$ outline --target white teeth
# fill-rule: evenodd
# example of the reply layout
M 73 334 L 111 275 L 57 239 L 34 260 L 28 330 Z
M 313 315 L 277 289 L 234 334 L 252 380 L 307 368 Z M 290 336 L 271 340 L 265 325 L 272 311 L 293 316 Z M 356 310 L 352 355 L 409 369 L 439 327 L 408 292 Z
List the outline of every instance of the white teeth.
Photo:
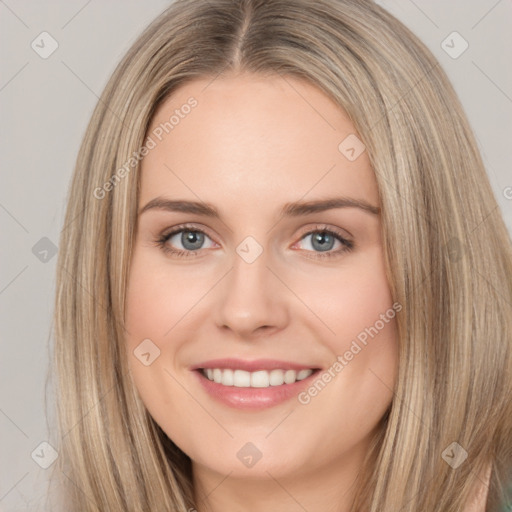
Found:
M 287 370 L 285 374 L 284 375 L 284 381 L 286 384 L 290 384 L 296 381 L 296 371 L 292 370 Z
M 245 371 L 241 370 L 235 370 L 233 373 L 233 385 L 236 387 L 250 387 L 251 383 L 251 376 L 250 372 Z
M 312 374 L 313 371 L 310 369 L 303 369 L 305 370 L 300 370 L 297 374 L 297 380 L 302 380 L 308 377 Z
M 231 369 L 226 369 L 222 371 L 222 382 L 221 380 L 222 385 L 227 386 L 233 386 L 234 384 L 234 373 Z
M 271 386 L 283 385 L 284 381 L 284 374 L 283 370 L 276 369 L 271 371 L 269 377 L 269 382 Z
M 269 373 L 266 371 L 261 370 L 263 371 L 258 371 L 251 373 L 251 387 L 269 387 Z
M 269 372 L 265 370 L 261 370 L 253 372 L 243 371 L 245 370 L 217 369 L 207 369 L 202 371 L 205 376 L 210 380 L 225 386 L 243 387 L 264 388 L 271 386 L 277 386 L 285 384 L 290 384 L 304 379 L 308 377 L 313 373 L 313 369 L 304 369 L 299 371 L 275 369 Z

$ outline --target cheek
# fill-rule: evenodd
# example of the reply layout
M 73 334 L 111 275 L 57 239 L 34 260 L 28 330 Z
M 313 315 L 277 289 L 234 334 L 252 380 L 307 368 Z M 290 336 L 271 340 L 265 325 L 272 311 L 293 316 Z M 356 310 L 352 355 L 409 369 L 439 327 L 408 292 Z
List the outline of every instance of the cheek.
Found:
M 145 338 L 153 338 L 157 340 L 163 340 L 168 334 L 184 317 L 193 305 L 198 303 L 207 289 L 213 285 L 215 276 L 207 275 L 201 275 L 201 271 L 190 271 L 179 265 L 173 267 L 161 258 L 156 258 L 142 250 L 136 251 L 133 258 L 126 302 L 126 323 L 130 344 L 136 343 Z
M 318 275 L 309 278 L 296 287 L 306 299 L 308 304 L 322 323 L 325 334 L 324 340 L 336 354 L 341 354 L 350 349 L 351 342 L 356 339 L 369 348 L 369 340 L 379 338 L 382 346 L 385 339 L 395 340 L 395 317 L 397 313 L 393 307 L 393 302 L 388 284 L 381 249 L 376 248 L 366 251 L 364 255 L 358 255 L 340 266 L 339 270 L 328 269 L 324 276 Z
M 185 320 L 187 311 L 201 296 L 200 279 L 185 272 L 177 264 L 174 268 L 163 259 L 155 257 L 154 250 L 150 251 L 137 246 L 133 255 L 126 298 L 125 324 L 126 328 L 125 347 L 133 382 L 141 399 L 151 415 L 167 434 L 180 439 L 186 437 L 186 423 L 170 421 L 172 411 L 193 410 L 194 404 L 190 397 L 172 376 L 176 376 L 175 364 L 180 348 L 185 342 L 173 337 L 173 343 L 168 342 L 170 337 L 183 325 L 178 322 Z M 142 354 L 150 353 L 150 363 L 146 365 Z
M 331 363 L 326 371 L 319 376 L 316 386 L 306 390 L 300 401 L 305 405 L 314 402 L 321 410 L 329 410 L 332 403 L 337 403 L 340 407 L 334 411 L 331 420 L 350 430 L 353 425 L 366 425 L 368 429 L 384 412 L 391 400 L 398 367 L 398 345 L 396 325 L 396 318 L 400 313 L 401 305 L 393 302 L 386 276 L 382 253 L 378 248 L 372 251 L 367 251 L 363 257 L 354 258 L 353 262 L 336 273 L 330 272 L 329 279 L 319 280 L 315 278 L 316 286 L 312 287 L 312 282 L 306 283 L 302 290 L 303 296 L 307 293 L 308 303 L 323 325 L 319 327 L 326 334 L 321 338 L 331 355 Z M 345 423 L 349 417 L 351 422 Z

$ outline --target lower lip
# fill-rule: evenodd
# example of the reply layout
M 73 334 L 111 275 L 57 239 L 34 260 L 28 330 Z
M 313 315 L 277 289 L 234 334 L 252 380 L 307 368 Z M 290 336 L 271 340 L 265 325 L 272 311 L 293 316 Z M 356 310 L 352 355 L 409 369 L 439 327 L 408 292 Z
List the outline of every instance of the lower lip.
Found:
M 194 372 L 205 390 L 215 399 L 231 407 L 239 409 L 263 409 L 278 405 L 298 395 L 316 377 L 319 370 L 314 371 L 311 375 L 304 379 L 291 384 L 285 384 L 277 386 L 271 386 L 263 388 L 225 386 L 210 380 L 202 374 L 201 370 L 195 370 Z

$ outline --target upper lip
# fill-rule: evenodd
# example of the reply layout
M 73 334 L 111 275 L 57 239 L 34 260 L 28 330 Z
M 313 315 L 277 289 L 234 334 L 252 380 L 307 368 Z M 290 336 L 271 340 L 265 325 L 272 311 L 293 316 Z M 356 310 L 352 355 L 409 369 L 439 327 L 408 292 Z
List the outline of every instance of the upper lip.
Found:
M 233 358 L 222 358 L 203 362 L 191 366 L 190 370 L 207 369 L 213 369 L 217 368 L 222 369 L 237 369 L 252 372 L 260 370 L 266 370 L 268 371 L 276 369 L 290 370 L 294 370 L 298 371 L 304 369 L 318 369 L 318 367 L 313 365 L 284 361 L 268 359 L 244 360 Z

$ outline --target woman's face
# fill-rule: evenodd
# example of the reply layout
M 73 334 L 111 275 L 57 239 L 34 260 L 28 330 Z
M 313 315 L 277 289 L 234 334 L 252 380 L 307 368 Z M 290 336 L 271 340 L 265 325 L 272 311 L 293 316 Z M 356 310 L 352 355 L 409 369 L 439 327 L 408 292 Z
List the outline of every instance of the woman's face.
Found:
M 262 78 L 251 74 L 193 81 L 181 87 L 159 108 L 148 133 L 147 153 L 142 164 L 138 227 L 129 280 L 126 316 L 128 358 L 134 382 L 149 413 L 173 441 L 192 458 L 196 472 L 247 477 L 319 475 L 321 471 L 354 471 L 365 455 L 370 438 L 391 401 L 396 372 L 397 349 L 394 315 L 401 306 L 393 303 L 385 273 L 377 186 L 369 160 L 347 116 L 326 96 L 311 84 L 289 77 Z

